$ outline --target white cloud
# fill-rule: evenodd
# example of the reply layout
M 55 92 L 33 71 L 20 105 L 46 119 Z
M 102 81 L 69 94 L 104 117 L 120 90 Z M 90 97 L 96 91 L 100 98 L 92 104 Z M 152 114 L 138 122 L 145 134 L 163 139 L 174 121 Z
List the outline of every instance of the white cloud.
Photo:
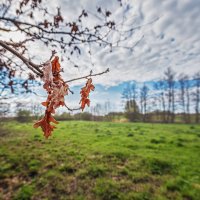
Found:
M 88 45 L 83 46 L 83 51 L 81 56 L 73 56 L 74 61 L 81 67 L 78 71 L 66 58 L 61 66 L 65 69 L 64 79 L 68 79 L 87 74 L 92 68 L 94 72 L 99 72 L 103 71 L 110 66 L 111 73 L 96 78 L 93 82 L 108 86 L 116 85 L 122 82 L 131 80 L 144 81 L 156 79 L 162 76 L 166 68 L 170 67 L 179 73 L 183 72 L 189 75 L 200 69 L 199 65 L 200 61 L 200 14 L 199 10 L 200 0 L 146 0 L 142 1 L 138 0 L 124 0 L 124 11 L 122 12 L 117 1 L 97 0 L 98 1 L 84 0 L 57 0 L 55 1 L 48 1 L 48 5 L 52 11 L 57 7 L 54 5 L 60 5 L 62 13 L 67 21 L 74 21 L 83 9 L 90 11 L 89 14 L 90 16 L 98 6 L 104 7 L 112 11 L 112 18 L 116 18 L 118 22 L 122 22 L 121 16 L 125 14 L 127 29 L 131 26 L 145 25 L 143 27 L 135 31 L 128 40 L 123 43 L 124 46 L 134 45 L 144 34 L 144 37 L 138 44 L 132 52 L 122 48 L 115 48 L 111 54 L 107 48 L 101 50 L 96 47 L 92 48 L 93 57 L 90 59 L 88 52 L 89 48 Z M 40 44 L 31 46 L 31 54 L 36 56 L 35 59 L 39 62 L 45 61 L 49 56 L 51 51 Z M 85 19 L 84 23 L 92 25 L 100 21 L 94 16 Z M 151 23 L 154 19 L 161 17 L 158 21 Z M 111 38 L 117 38 L 117 34 L 113 34 Z M 91 60 L 95 64 L 94 68 L 91 63 Z
M 166 68 L 170 67 L 179 73 L 183 72 L 190 75 L 200 69 L 199 65 L 200 61 L 200 20 L 199 22 L 200 14 L 199 10 L 200 0 L 185 0 L 181 1 L 175 0 L 166 0 L 162 1 L 154 0 L 148 0 L 142 1 L 136 0 L 134 1 L 124 1 L 130 4 L 130 5 L 126 11 L 126 17 L 135 16 L 133 20 L 128 20 L 131 25 L 134 21 L 134 26 L 145 24 L 142 28 L 136 31 L 124 44 L 124 46 L 136 43 L 144 34 L 144 38 L 139 43 L 133 52 L 121 48 L 115 49 L 112 53 L 108 53 L 108 49 L 103 49 L 94 54 L 92 58 L 95 64 L 94 71 L 101 71 L 110 66 L 111 73 L 101 77 L 96 78 L 95 82 L 105 85 L 115 85 L 121 82 L 131 80 L 144 81 L 156 79 L 162 76 Z M 79 60 L 79 65 L 83 67 L 82 73 L 87 73 L 91 67 L 89 60 L 85 52 L 83 59 Z M 75 1 L 76 5 L 73 9 L 77 9 L 77 5 L 82 5 L 79 7 L 85 7 L 90 10 L 95 8 L 94 3 L 90 4 L 89 1 L 83 1 Z M 105 0 L 100 3 L 109 7 L 110 1 Z M 120 12 L 117 8 L 113 15 L 114 16 L 120 16 Z M 161 18 L 157 21 L 148 25 L 149 21 L 150 22 L 159 17 Z M 72 77 L 72 73 L 78 75 L 75 70 L 72 70 L 70 74 Z M 72 5 L 69 4 L 66 6 L 70 7 Z M 112 9 L 115 6 L 110 5 Z

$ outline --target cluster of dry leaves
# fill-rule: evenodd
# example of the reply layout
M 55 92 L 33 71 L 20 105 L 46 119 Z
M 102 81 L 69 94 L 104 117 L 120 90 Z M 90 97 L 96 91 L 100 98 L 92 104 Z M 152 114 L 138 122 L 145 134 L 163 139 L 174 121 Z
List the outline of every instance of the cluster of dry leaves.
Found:
M 56 127 L 50 123 L 58 124 L 58 123 L 51 114 L 55 114 L 55 109 L 61 106 L 65 106 L 64 95 L 68 95 L 69 87 L 62 78 L 60 74 L 61 68 L 59 61 L 59 57 L 55 55 L 55 58 L 51 61 L 49 61 L 44 64 L 43 71 L 43 79 L 44 83 L 43 88 L 47 91 L 48 95 L 46 102 L 42 102 L 42 105 L 46 107 L 45 114 L 43 118 L 34 124 L 34 128 L 36 128 L 41 127 L 45 137 L 48 138 Z M 92 83 L 92 79 L 90 77 L 87 81 L 86 85 L 81 90 L 80 95 L 81 93 L 81 97 L 80 104 L 81 104 L 80 109 L 84 109 L 86 105 L 88 106 L 90 105 L 89 94 L 91 90 L 93 91 L 95 87 Z

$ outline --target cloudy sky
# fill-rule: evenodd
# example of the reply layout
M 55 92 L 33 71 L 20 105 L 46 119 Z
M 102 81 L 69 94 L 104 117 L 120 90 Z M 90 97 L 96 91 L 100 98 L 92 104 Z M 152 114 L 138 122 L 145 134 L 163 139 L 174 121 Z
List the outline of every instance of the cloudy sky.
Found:
M 113 53 L 108 53 L 108 49 L 103 49 L 100 51 L 94 52 L 93 59 L 96 71 L 101 71 L 108 67 L 112 70 L 110 74 L 97 78 L 96 83 L 109 86 L 113 86 L 129 80 L 145 81 L 154 80 L 160 77 L 168 66 L 178 72 L 183 72 L 187 74 L 193 74 L 195 71 L 200 70 L 200 29 L 200 0 L 142 0 L 144 1 L 136 0 L 122 1 L 124 4 L 123 13 L 116 0 L 106 1 L 108 0 L 98 0 L 94 1 L 88 0 L 74 0 L 76 1 L 59 0 L 58 3 L 61 7 L 64 15 L 69 18 L 77 17 L 73 13 L 79 13 L 82 8 L 90 11 L 95 10 L 98 5 L 100 5 L 111 11 L 114 19 L 119 18 L 124 14 L 128 25 L 129 23 L 133 28 L 134 26 L 145 25 L 140 29 L 135 31 L 135 32 L 126 42 L 126 46 L 134 45 L 144 34 L 144 37 L 138 44 L 132 52 L 128 50 L 121 48 L 114 49 Z M 80 65 L 84 67 L 81 73 L 86 73 L 91 66 L 86 55 L 85 59 L 80 59 Z M 160 18 L 152 24 L 151 22 L 158 18 Z M 66 70 L 66 77 L 68 72 L 70 71 Z
M 117 0 L 56 0 L 47 2 L 50 9 L 55 9 L 55 5 L 59 5 L 64 18 L 72 21 L 76 19 L 83 8 L 92 16 L 98 6 L 112 11 L 112 18 L 120 22 L 124 16 L 125 24 L 124 29 L 127 27 L 136 27 L 141 26 L 141 28 L 135 30 L 123 44 L 125 46 L 133 46 L 137 44 L 133 51 L 123 48 L 114 48 L 111 54 L 108 48 L 98 50 L 92 48 L 92 59 L 87 52 L 89 47 L 85 46 L 82 56 L 74 56 L 74 59 L 80 67 L 79 69 L 74 68 L 71 63 L 65 59 L 61 64 L 65 71 L 63 75 L 64 79 L 69 79 L 87 74 L 92 68 L 94 72 L 100 72 L 109 67 L 111 73 L 94 78 L 94 82 L 97 87 L 95 91 L 91 96 L 93 106 L 98 102 L 102 103 L 109 100 L 115 104 L 115 110 L 121 110 L 121 95 L 123 88 L 127 82 L 134 80 L 138 82 L 155 81 L 162 77 L 165 70 L 170 66 L 175 72 L 191 75 L 200 70 L 200 0 L 122 0 L 123 4 L 123 9 L 119 5 Z M 32 47 L 32 51 L 33 55 L 38 56 L 38 60 L 44 60 L 49 58 L 50 52 L 39 45 Z M 73 97 L 68 97 L 70 102 L 74 104 L 78 103 L 79 93 Z M 88 17 L 85 22 L 89 25 L 94 25 L 96 19 Z M 78 82 L 73 85 L 73 89 L 78 91 L 79 85 L 85 83 Z M 33 53 L 37 52 L 37 55 Z

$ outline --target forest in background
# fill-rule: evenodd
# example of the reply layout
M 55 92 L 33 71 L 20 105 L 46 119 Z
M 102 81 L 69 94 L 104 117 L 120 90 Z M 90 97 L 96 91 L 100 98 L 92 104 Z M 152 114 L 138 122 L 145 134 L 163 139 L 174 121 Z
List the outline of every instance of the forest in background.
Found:
M 177 74 L 169 67 L 164 73 L 163 78 L 150 84 L 141 84 L 134 81 L 128 83 L 124 89 L 122 95 L 122 100 L 124 111 L 122 112 L 112 112 L 112 104 L 109 100 L 102 104 L 97 104 L 91 108 L 89 112 L 82 112 L 76 113 L 64 112 L 55 116 L 59 121 L 68 120 L 76 120 L 99 121 L 140 122 L 148 122 L 171 123 L 200 123 L 200 72 L 198 72 L 191 77 L 184 74 Z M 30 121 L 34 119 L 38 119 L 41 115 L 43 109 L 41 105 L 37 104 L 24 105 L 23 103 L 17 103 L 15 111 L 15 118 L 19 121 Z M 13 119 L 6 116 L 10 112 L 10 104 L 5 102 L 0 103 L 1 116 L 2 118 Z

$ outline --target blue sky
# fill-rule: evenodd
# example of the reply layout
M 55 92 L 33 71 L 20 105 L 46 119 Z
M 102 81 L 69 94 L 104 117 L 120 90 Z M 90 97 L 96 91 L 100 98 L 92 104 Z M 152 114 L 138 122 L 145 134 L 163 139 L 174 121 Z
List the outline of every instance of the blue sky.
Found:
M 109 67 L 110 73 L 94 78 L 94 83 L 96 87 L 95 91 L 91 94 L 91 106 L 110 100 L 115 106 L 116 111 L 121 109 L 121 94 L 125 83 L 134 80 L 138 82 L 151 81 L 155 81 L 162 77 L 165 70 L 170 67 L 179 74 L 184 73 L 192 76 L 195 72 L 200 71 L 200 12 L 200 0 L 122 0 L 124 7 L 120 8 L 118 1 L 98 0 L 94 1 L 88 0 L 56 0 L 48 2 L 49 9 L 53 11 L 56 5 L 61 6 L 61 11 L 65 19 L 71 21 L 75 20 L 82 9 L 85 9 L 89 15 L 93 15 L 94 10 L 99 6 L 112 12 L 111 18 L 116 19 L 119 21 L 124 17 L 125 21 L 124 30 L 128 27 L 134 27 L 143 26 L 135 30 L 123 44 L 125 46 L 132 46 L 139 42 L 132 52 L 122 48 L 115 48 L 111 54 L 108 48 L 97 49 L 96 47 L 92 48 L 92 60 L 87 52 L 89 50 L 87 45 L 83 47 L 83 51 L 81 56 L 74 55 L 73 59 L 80 67 L 78 71 L 68 60 L 63 57 L 61 64 L 65 71 L 62 77 L 66 80 L 87 74 L 92 69 L 95 73 L 103 71 Z M 40 62 L 46 61 L 49 57 L 51 49 L 47 49 L 41 44 L 31 46 L 30 54 Z M 77 88 L 83 87 L 85 80 L 78 82 L 74 82 L 71 86 L 76 93 L 73 97 L 67 97 L 66 99 L 72 107 L 79 102 L 79 93 Z M 94 17 L 88 18 L 82 22 L 92 26 L 99 21 Z M 14 35 L 4 36 L 4 38 L 14 38 L 20 40 L 21 36 L 16 33 Z M 42 99 L 29 96 L 26 100 L 40 101 Z M 112 35 L 113 40 L 118 36 Z M 39 93 L 44 94 L 41 88 Z M 61 56 L 58 51 L 58 56 Z

